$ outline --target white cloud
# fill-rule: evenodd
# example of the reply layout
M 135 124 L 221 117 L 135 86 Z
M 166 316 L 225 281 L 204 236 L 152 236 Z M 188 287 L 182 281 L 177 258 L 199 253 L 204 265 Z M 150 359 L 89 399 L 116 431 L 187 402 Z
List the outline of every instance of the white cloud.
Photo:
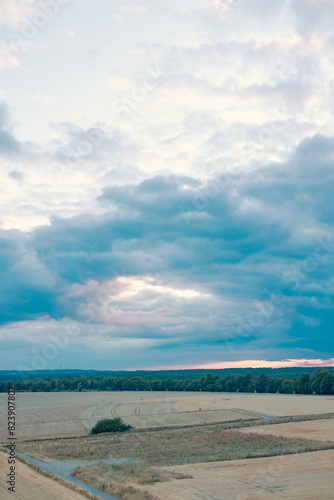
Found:
M 26 93 L 35 100 L 45 105 L 59 106 L 63 105 L 62 100 L 56 98 L 52 96 L 50 96 L 40 92 L 32 93 Z
M 147 10 L 146 6 L 142 4 L 137 4 L 139 5 L 123 5 L 120 9 L 121 12 L 127 14 L 134 14 L 134 15 L 143 13 Z
M 75 37 L 75 32 L 71 30 L 67 30 L 67 31 L 60 34 L 58 36 L 59 39 L 65 42 L 69 42 L 73 40 Z
M 13 48 L 9 45 L 2 41 L 0 41 L 0 70 L 6 68 L 14 68 L 18 67 L 20 63 L 19 62 L 17 58 L 13 55 Z
M 8 26 L 12 28 L 17 28 L 32 15 L 37 6 L 36 4 L 36 0 L 0 0 L 0 23 Z

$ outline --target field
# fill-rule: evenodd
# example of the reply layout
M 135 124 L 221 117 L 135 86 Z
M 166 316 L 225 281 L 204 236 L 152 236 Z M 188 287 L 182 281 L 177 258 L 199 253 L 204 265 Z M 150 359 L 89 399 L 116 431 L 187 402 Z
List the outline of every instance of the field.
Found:
M 68 466 L 74 460 L 85 460 L 85 465 L 75 466 L 78 479 L 121 500 L 201 500 L 243 500 L 281 498 L 332 499 L 334 446 L 334 398 L 330 396 L 309 396 L 270 394 L 159 392 L 64 392 L 60 393 L 18 393 L 16 402 L 18 451 L 52 465 L 54 459 Z M 98 419 L 119 416 L 135 428 L 127 434 L 89 436 L 89 431 Z M 6 422 L 6 395 L 0 395 L 0 415 L 2 422 Z M 61 495 L 58 490 L 59 484 L 48 479 L 49 485 L 59 498 L 77 499 L 77 497 Z M 107 463 L 103 460 L 130 459 L 127 463 Z M 16 498 L 26 500 L 25 491 L 30 491 L 28 485 Z M 3 442 L 8 438 L 4 424 L 0 432 Z M 221 422 L 220 426 L 199 427 L 203 424 Z M 40 498 L 55 498 L 48 493 L 45 497 L 42 492 Z M 44 478 L 38 491 L 43 491 Z M 182 429 L 183 425 L 196 428 Z M 147 428 L 159 430 L 146 432 Z M 78 495 L 69 490 L 68 495 Z M 294 421 L 287 422 L 292 415 Z
M 1 500 L 11 500 L 15 499 L 22 500 L 60 500 L 88 500 L 80 494 L 75 492 L 51 479 L 39 474 L 26 465 L 20 462 L 16 462 L 16 470 L 17 476 L 15 493 L 8 491 L 6 482 L 7 478 L 6 475 L 8 471 L 7 454 L 0 452 L 0 496 Z
M 237 420 L 247 420 L 261 416 L 278 416 L 315 414 L 334 412 L 334 397 L 269 394 L 165 392 L 62 392 L 60 393 L 17 393 L 17 438 L 22 441 L 37 438 L 76 436 L 85 435 L 100 418 L 120 416 L 128 423 L 137 428 L 146 428 L 168 426 L 201 425 L 199 424 Z M 0 394 L 0 422 L 6 422 L 7 394 Z M 4 424 L 0 426 L 0 442 L 6 439 L 6 428 Z
M 334 443 L 302 439 L 292 439 L 256 434 L 245 434 L 239 431 L 222 429 L 216 426 L 195 429 L 164 431 L 149 433 L 138 432 L 121 435 L 105 435 L 67 440 L 21 443 L 18 449 L 25 454 L 44 461 L 55 459 L 66 461 L 78 459 L 85 460 L 132 459 L 132 462 L 119 465 L 100 463 L 76 468 L 78 478 L 94 487 L 123 500 L 153 499 L 155 495 L 147 496 L 141 486 L 168 480 L 176 483 L 182 488 L 183 477 L 191 482 L 191 473 L 183 471 L 183 464 L 227 461 L 233 465 L 235 460 L 306 452 L 334 448 Z M 180 498 L 172 495 L 160 498 Z M 181 466 L 176 468 L 163 468 L 167 466 Z
M 276 425 L 260 426 L 253 428 L 242 429 L 241 432 L 246 433 L 255 433 L 263 435 L 273 435 L 286 437 L 303 438 L 334 441 L 334 419 L 328 420 L 321 420 L 297 422 L 285 423 Z
M 179 474 L 192 475 L 192 479 L 173 479 L 168 482 L 158 483 L 144 488 L 150 492 L 154 498 L 161 500 L 259 500 L 295 499 L 306 500 L 333 500 L 334 456 L 334 450 L 330 450 L 294 455 L 288 455 L 268 458 L 185 465 L 177 467 L 166 467 L 162 470 L 170 473 L 176 470 Z
M 129 458 L 142 461 L 151 466 L 181 464 L 195 462 L 229 460 L 252 456 L 275 455 L 283 453 L 294 453 L 322 449 L 327 447 L 334 448 L 334 443 L 302 439 L 282 439 L 276 436 L 255 434 L 246 434 L 236 430 L 227 430 L 217 426 L 192 429 L 177 430 L 148 433 L 136 433 L 116 434 L 81 437 L 69 440 L 51 440 L 24 442 L 19 445 L 19 451 L 25 454 L 44 461 L 52 459 L 67 460 L 93 460 Z
M 180 494 L 189 499 L 204 498 L 229 499 L 238 497 L 228 496 L 214 496 L 200 496 L 204 485 L 197 491 L 198 483 L 202 481 L 201 470 L 202 465 L 195 466 L 195 476 L 192 472 L 192 466 L 188 465 L 188 469 L 184 469 L 184 464 L 195 464 L 199 462 L 206 468 L 208 462 L 229 463 L 229 468 L 222 468 L 227 474 L 242 473 L 238 467 L 236 472 L 234 468 L 238 460 L 246 458 L 252 463 L 259 457 L 264 457 L 291 454 L 311 455 L 314 450 L 334 450 L 334 442 L 312 440 L 298 438 L 294 439 L 253 433 L 246 434 L 237 430 L 224 429 L 220 426 L 191 429 L 160 431 L 147 433 L 141 432 L 129 433 L 122 435 L 105 435 L 81 437 L 69 440 L 54 440 L 26 442 L 19 445 L 19 450 L 25 454 L 44 461 L 61 460 L 66 462 L 78 459 L 85 460 L 100 460 L 100 463 L 88 464 L 75 468 L 78 479 L 121 500 L 145 500 L 181 498 Z M 221 480 L 220 468 L 212 469 L 216 475 L 206 489 L 217 488 L 217 478 Z M 116 459 L 132 459 L 129 463 L 117 464 L 103 463 L 104 460 Z M 236 482 L 247 484 L 247 480 L 239 477 Z M 259 472 L 268 476 L 269 470 Z M 210 481 L 210 473 L 206 476 L 204 471 L 205 478 Z M 250 477 L 255 472 L 251 468 Z M 200 479 L 195 478 L 198 471 Z M 219 487 L 224 486 L 222 481 Z

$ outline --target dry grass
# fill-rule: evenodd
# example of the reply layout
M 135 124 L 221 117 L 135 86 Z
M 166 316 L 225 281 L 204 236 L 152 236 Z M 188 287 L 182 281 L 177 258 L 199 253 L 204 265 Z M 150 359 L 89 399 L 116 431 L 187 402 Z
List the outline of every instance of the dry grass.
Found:
M 225 430 L 218 427 L 173 431 L 147 434 L 143 433 L 136 433 L 119 436 L 115 435 L 103 435 L 91 438 L 87 437 L 70 440 L 65 440 L 22 443 L 18 446 L 19 451 L 43 460 L 49 458 L 64 460 L 68 459 L 95 460 L 123 458 L 130 458 L 141 461 L 150 466 L 170 465 L 214 461 L 231 460 L 254 457 L 278 455 L 333 448 L 334 443 L 321 442 L 302 439 L 282 439 L 278 437 L 269 435 L 263 436 Z
M 184 479 L 184 476 L 156 468 L 162 466 L 233 460 L 291 454 L 330 449 L 334 449 L 334 443 L 296 438 L 283 438 L 271 435 L 245 434 L 237 430 L 230 430 L 219 427 L 210 427 L 177 431 L 146 433 L 135 432 L 124 435 L 103 435 L 65 440 L 22 443 L 18 445 L 19 451 L 39 459 L 54 459 L 63 460 L 76 459 L 96 460 L 122 458 L 132 458 L 135 462 L 127 464 L 115 465 L 102 463 L 77 468 L 77 477 L 84 482 L 121 500 L 155 500 L 154 494 L 145 490 L 144 486 L 174 479 Z
M 222 429 L 239 429 L 257 426 L 266 426 L 283 423 L 297 422 L 319 420 L 334 419 L 334 413 L 327 413 L 323 414 L 299 415 L 295 416 L 279 417 L 268 420 L 264 420 L 260 418 L 254 418 L 247 420 L 217 421 L 210 423 L 210 427 L 218 426 Z M 157 432 L 176 430 L 178 431 L 194 429 L 195 428 L 208 427 L 208 424 L 202 424 L 177 426 L 159 427 L 148 427 L 144 429 L 133 429 L 129 432 L 134 433 Z M 73 440 L 79 437 L 75 435 L 71 436 L 32 438 L 21 441 L 26 443 L 39 442 L 49 442 L 53 441 L 56 442 L 62 439 L 62 441 Z
M 113 495 L 122 500 L 153 500 L 155 497 L 143 489 L 138 488 L 139 485 L 147 485 L 167 481 L 171 479 L 182 479 L 191 478 L 191 475 L 180 474 L 174 471 L 164 471 L 141 464 L 132 464 L 112 465 L 100 463 L 89 467 L 78 467 L 76 470 L 78 478 L 88 484 L 108 494 Z
M 272 436 L 262 436 L 255 434 L 244 435 L 238 431 L 228 431 L 216 428 L 195 430 L 180 433 L 174 432 L 158 434 L 138 434 L 130 435 L 119 438 L 106 438 L 100 443 L 93 443 L 95 450 L 99 453 L 104 449 L 113 455 L 121 457 L 130 456 L 136 459 L 136 463 L 123 465 L 97 464 L 93 466 L 77 469 L 77 478 L 122 500 L 154 500 L 153 496 L 142 488 L 137 487 L 167 481 L 171 479 L 185 479 L 180 475 L 172 475 L 172 471 L 160 470 L 152 466 L 186 464 L 200 462 L 220 461 L 298 453 L 323 449 L 334 448 L 334 443 L 328 443 L 298 439 L 283 439 Z M 75 453 L 80 452 L 78 447 Z

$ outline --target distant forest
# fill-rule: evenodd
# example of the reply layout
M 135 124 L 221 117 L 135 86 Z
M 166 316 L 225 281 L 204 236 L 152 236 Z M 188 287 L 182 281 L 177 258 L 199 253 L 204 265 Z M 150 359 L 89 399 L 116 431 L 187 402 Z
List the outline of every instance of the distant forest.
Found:
M 61 391 L 194 391 L 219 392 L 247 392 L 270 393 L 334 395 L 334 372 L 333 367 L 319 369 L 313 368 L 250 369 L 211 370 L 209 374 L 206 370 L 196 370 L 121 372 L 107 372 L 71 370 L 33 372 L 0 372 L 0 392 L 7 392 L 8 385 L 14 385 L 17 391 L 44 392 Z

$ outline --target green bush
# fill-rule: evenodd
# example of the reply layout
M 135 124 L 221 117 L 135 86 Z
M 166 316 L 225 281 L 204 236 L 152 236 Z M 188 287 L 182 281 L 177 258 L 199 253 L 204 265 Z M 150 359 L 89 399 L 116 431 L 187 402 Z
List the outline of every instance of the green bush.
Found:
M 133 427 L 131 425 L 127 425 L 122 419 L 118 417 L 119 418 L 109 419 L 103 419 L 97 422 L 95 426 L 91 429 L 91 434 L 95 434 L 109 432 L 124 432 L 129 430 Z

